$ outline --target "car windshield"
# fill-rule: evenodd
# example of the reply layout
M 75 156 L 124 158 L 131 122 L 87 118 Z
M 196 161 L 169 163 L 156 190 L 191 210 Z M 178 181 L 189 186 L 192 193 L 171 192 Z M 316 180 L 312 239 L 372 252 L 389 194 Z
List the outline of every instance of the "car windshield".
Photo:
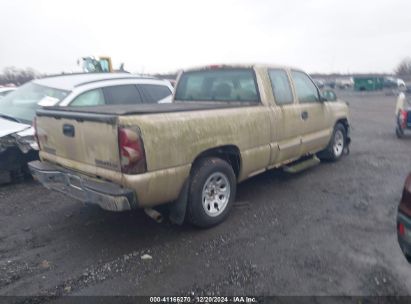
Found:
M 21 122 L 31 124 L 32 121 L 35 115 L 35 111 L 41 106 L 51 106 L 55 105 L 67 96 L 69 92 L 62 90 L 47 87 L 32 83 L 28 83 L 1 99 L 0 106 L 0 115 L 9 116 Z
M 259 98 L 254 73 L 252 69 L 222 69 L 214 69 L 198 71 L 188 72 L 183 73 L 177 86 L 176 96 L 175 99 L 179 101 L 217 101 L 228 102 L 232 101 L 247 102 L 258 102 Z

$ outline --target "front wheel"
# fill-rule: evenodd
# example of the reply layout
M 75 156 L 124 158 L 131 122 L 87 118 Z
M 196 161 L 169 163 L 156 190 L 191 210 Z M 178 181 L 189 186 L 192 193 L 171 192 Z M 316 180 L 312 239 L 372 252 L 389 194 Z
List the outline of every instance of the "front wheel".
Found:
M 236 178 L 232 167 L 224 160 L 217 158 L 206 158 L 201 160 L 194 166 L 191 178 L 188 204 L 187 215 L 188 221 L 195 226 L 203 228 L 209 228 L 222 222 L 227 216 L 234 202 L 236 191 Z
M 320 152 L 319 152 L 317 156 L 322 160 L 331 161 L 335 161 L 339 160 L 342 156 L 347 144 L 346 130 L 344 126 L 342 124 L 338 123 L 334 128 L 332 136 L 330 141 L 326 149 Z

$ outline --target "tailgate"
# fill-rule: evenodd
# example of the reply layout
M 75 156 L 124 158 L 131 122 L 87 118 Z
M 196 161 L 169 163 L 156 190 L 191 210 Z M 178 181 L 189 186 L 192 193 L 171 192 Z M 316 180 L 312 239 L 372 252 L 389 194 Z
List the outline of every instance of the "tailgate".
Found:
M 117 171 L 121 171 L 119 154 L 117 120 L 116 116 L 91 114 L 71 112 L 40 110 L 37 111 L 36 126 L 42 159 L 62 159 L 66 165 L 73 161 L 73 166 L 80 171 L 90 171 L 85 168 L 102 168 Z M 84 168 L 79 168 L 78 164 L 85 164 Z M 96 174 L 97 170 L 93 172 L 86 172 Z

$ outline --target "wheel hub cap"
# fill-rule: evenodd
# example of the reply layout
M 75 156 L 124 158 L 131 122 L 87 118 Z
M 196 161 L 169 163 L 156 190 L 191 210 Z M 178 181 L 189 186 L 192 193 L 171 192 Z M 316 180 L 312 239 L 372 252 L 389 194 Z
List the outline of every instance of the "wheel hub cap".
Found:
M 210 216 L 213 217 L 220 215 L 225 209 L 229 200 L 230 196 L 230 185 L 228 179 L 224 173 L 216 172 L 209 176 L 204 185 L 202 193 L 202 203 L 205 213 Z
M 335 134 L 333 148 L 335 156 L 338 157 L 342 154 L 344 147 L 344 137 L 341 131 L 339 130 L 337 130 Z

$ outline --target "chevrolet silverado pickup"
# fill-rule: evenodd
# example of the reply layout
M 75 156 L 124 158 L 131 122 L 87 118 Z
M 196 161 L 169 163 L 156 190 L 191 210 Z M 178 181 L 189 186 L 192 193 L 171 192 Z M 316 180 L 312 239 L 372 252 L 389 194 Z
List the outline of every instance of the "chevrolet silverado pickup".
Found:
M 270 169 L 305 161 L 310 158 L 331 161 L 339 161 L 350 142 L 349 131 L 348 108 L 346 103 L 338 99 L 330 101 L 323 97 L 311 78 L 301 70 L 285 67 L 265 65 L 216 65 L 182 71 L 177 81 L 172 104 L 97 106 L 78 108 L 51 108 L 38 110 L 35 124 L 41 160 L 28 164 L 33 176 L 47 188 L 62 192 L 84 202 L 96 204 L 106 210 L 121 211 L 137 208 L 150 208 L 169 203 L 170 217 L 174 222 L 181 223 L 185 220 L 199 227 L 210 227 L 224 221 L 234 202 L 237 183 Z

